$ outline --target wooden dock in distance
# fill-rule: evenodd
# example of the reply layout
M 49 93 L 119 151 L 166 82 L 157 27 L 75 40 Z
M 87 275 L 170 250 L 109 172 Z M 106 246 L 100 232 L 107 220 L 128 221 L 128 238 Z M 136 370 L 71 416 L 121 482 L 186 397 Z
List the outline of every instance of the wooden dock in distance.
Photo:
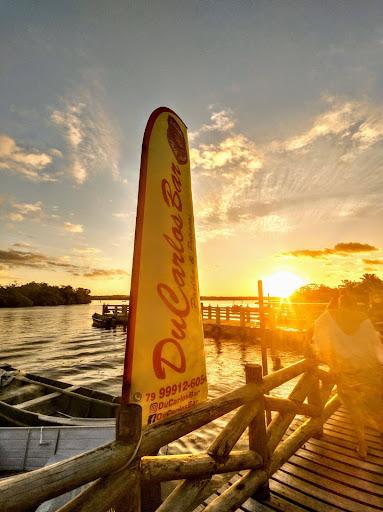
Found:
M 204 334 L 205 338 L 224 339 L 238 339 L 242 341 L 257 341 L 261 335 L 262 328 L 264 337 L 268 346 L 273 345 L 301 349 L 304 343 L 306 328 L 309 324 L 307 316 L 298 320 L 296 313 L 290 315 L 283 304 L 275 300 L 266 301 L 263 307 L 256 303 L 253 307 L 245 306 L 206 306 L 201 303 L 201 311 L 203 322 Z M 102 304 L 102 314 L 98 316 L 97 324 L 94 320 L 94 325 L 109 328 L 116 325 L 128 325 L 129 304 Z M 315 311 L 320 310 L 325 306 L 321 304 L 315 304 Z M 263 311 L 264 325 L 261 329 L 260 320 Z M 107 321 L 113 320 L 113 325 Z M 99 321 L 104 319 L 105 323 Z

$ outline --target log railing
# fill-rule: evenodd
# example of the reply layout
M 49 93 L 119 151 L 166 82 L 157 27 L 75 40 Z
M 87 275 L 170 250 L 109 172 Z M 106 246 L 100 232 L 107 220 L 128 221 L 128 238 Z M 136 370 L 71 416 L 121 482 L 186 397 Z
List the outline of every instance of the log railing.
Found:
M 259 307 L 241 306 L 229 306 L 223 307 L 210 305 L 206 306 L 202 304 L 201 307 L 201 311 L 203 320 L 215 323 L 219 325 L 222 322 L 233 322 L 243 326 L 247 324 L 254 324 L 259 326 L 261 313 Z M 272 317 L 272 310 L 271 307 L 266 309 L 268 310 L 267 316 L 271 321 Z
M 307 359 L 262 377 L 262 367 L 258 365 L 246 365 L 246 384 L 229 393 L 201 404 L 190 410 L 182 411 L 141 429 L 141 408 L 136 405 L 128 405 L 120 409 L 117 425 L 116 441 L 58 463 L 24 474 L 0 480 L 0 512 L 26 512 L 44 501 L 86 484 L 90 484 L 72 500 L 60 508 L 58 512 L 91 512 L 156 510 L 160 512 L 193 510 L 203 498 L 203 491 L 214 474 L 245 471 L 238 481 L 207 505 L 206 512 L 228 511 L 238 506 L 251 496 L 263 496 L 268 494 L 268 479 L 310 437 L 321 434 L 323 422 L 338 408 L 337 395 L 330 397 L 334 383 L 326 371 L 317 369 L 315 362 Z M 162 447 L 234 410 L 234 414 L 205 453 L 159 456 L 153 455 Z M 141 493 L 146 496 L 146 490 L 162 481 L 182 480 L 162 504 L 141 502 Z M 273 389 L 296 377 L 300 377 L 288 398 L 279 398 L 269 394 Z M 232 451 L 247 427 L 249 432 L 248 450 Z M 306 416 L 307 420 L 287 436 L 288 431 L 296 415 Z M 266 411 L 273 411 L 272 421 L 267 425 L 265 418 Z
M 103 304 L 102 307 L 102 314 L 105 315 L 123 316 L 127 316 L 129 311 L 129 304 Z
M 268 298 L 264 298 L 264 301 L 255 300 L 253 306 L 243 305 L 224 306 L 214 305 L 207 305 L 201 304 L 202 317 L 205 322 L 219 324 L 229 322 L 242 326 L 251 325 L 255 327 L 259 327 L 261 319 L 263 316 L 265 327 L 272 329 L 276 327 L 292 328 L 305 330 L 312 326 L 313 322 L 323 310 L 327 304 L 321 303 L 296 303 Z

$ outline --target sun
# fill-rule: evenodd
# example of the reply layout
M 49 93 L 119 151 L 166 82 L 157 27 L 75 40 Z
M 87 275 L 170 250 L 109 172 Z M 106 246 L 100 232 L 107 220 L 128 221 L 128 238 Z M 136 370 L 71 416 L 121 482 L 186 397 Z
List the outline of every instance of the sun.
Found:
M 296 289 L 308 283 L 306 280 L 293 273 L 286 271 L 281 271 L 273 274 L 269 276 L 264 277 L 263 282 L 263 286 L 264 294 L 276 297 L 280 297 L 285 298 L 292 294 Z

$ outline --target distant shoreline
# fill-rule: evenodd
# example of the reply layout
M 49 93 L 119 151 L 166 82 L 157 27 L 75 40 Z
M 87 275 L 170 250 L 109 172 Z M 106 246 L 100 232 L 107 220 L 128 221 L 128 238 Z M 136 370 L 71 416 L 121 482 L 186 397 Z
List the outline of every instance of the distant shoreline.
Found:
M 206 300 L 218 300 L 222 301 L 223 300 L 227 301 L 232 300 L 258 300 L 258 296 L 217 296 L 200 296 L 201 301 Z M 129 300 L 131 296 L 127 295 L 97 295 L 89 297 L 93 300 Z M 273 298 L 278 298 L 276 297 L 270 297 Z

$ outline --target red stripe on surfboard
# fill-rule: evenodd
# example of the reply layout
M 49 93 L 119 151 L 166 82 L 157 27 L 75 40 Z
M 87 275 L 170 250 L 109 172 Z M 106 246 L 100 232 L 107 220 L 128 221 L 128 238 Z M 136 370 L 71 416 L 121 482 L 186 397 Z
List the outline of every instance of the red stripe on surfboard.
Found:
M 121 402 L 125 404 L 129 403 L 133 364 L 136 318 L 138 301 L 139 275 L 141 254 L 146 190 L 148 157 L 149 143 L 154 124 L 160 115 L 166 112 L 173 115 L 185 125 L 176 113 L 167 107 L 160 107 L 152 112 L 147 123 L 144 134 L 142 146 L 137 209 L 133 260 L 129 308 L 129 313 L 127 331 L 127 337 L 124 364 L 124 369 L 122 387 L 122 395 Z

